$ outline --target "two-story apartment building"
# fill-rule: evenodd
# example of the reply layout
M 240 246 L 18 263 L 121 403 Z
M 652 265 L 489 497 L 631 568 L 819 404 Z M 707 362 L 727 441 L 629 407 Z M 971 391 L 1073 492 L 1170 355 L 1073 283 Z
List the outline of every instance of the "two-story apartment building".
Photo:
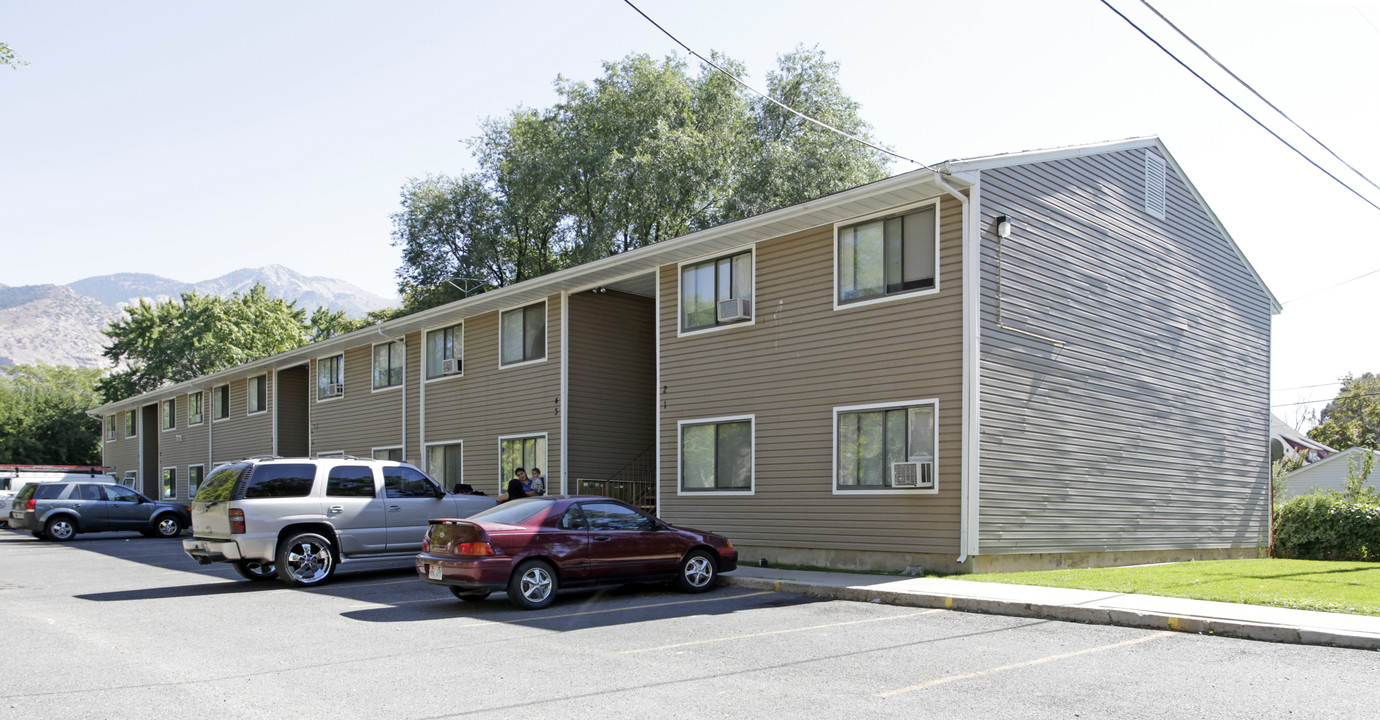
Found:
M 493 494 L 517 466 L 543 468 L 556 491 L 615 494 L 653 507 L 668 520 L 728 534 L 746 560 L 876 569 L 909 567 L 965 571 L 1254 555 L 1269 544 L 1269 319 L 1280 307 L 1158 139 L 1145 139 L 952 161 L 551 274 L 100 408 L 107 425 L 104 463 L 141 479 L 144 490 L 184 498 L 213 465 L 252 454 L 379 456 L 413 461 L 449 486 L 464 482 Z

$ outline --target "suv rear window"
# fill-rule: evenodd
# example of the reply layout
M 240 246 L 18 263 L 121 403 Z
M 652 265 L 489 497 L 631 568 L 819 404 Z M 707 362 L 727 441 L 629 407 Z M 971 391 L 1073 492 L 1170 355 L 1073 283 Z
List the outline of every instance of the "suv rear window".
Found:
M 195 496 L 195 500 L 199 502 L 223 502 L 231 499 L 237 483 L 242 475 L 250 466 L 242 463 L 219 466 L 206 479 Z
M 53 499 L 58 498 L 67 487 L 67 483 L 43 483 L 30 486 L 36 488 L 33 498 L 37 499 Z
M 255 467 L 251 474 L 242 494 L 242 498 L 307 497 L 311 492 L 316 472 L 316 464 L 285 464 L 262 464 Z
M 375 497 L 375 481 L 373 471 L 369 466 L 337 466 L 329 470 L 326 492 L 327 497 L 364 497 L 371 498 Z

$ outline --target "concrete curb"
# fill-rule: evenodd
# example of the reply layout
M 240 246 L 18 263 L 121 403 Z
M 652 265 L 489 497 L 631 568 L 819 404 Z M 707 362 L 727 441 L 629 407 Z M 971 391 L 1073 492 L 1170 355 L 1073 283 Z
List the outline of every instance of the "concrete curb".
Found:
M 1380 635 L 1329 628 L 1312 628 L 1129 609 L 1079 605 L 1064 605 L 916 592 L 904 592 L 856 586 L 837 586 L 797 581 L 743 576 L 721 575 L 718 582 L 723 586 L 791 593 L 823 598 L 861 602 L 878 602 L 891 605 L 952 610 L 975 613 L 1194 633 L 1260 641 L 1380 651 Z

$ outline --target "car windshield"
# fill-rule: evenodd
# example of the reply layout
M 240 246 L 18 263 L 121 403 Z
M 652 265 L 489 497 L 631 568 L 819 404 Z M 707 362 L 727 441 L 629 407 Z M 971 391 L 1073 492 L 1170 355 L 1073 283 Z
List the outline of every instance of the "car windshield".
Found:
M 551 507 L 555 501 L 550 499 L 536 498 L 528 498 L 508 502 L 493 507 L 471 516 L 469 520 L 480 520 L 489 522 L 518 525 L 525 522 L 539 513 Z

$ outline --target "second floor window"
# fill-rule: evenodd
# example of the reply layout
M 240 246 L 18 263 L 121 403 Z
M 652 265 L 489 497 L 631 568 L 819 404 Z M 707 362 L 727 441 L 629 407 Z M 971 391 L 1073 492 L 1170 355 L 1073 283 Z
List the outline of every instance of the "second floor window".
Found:
M 730 322 L 747 319 L 751 316 L 751 303 L 753 292 L 752 252 L 744 252 L 732 256 L 681 266 L 681 330 L 703 329 Z
M 267 410 L 266 384 L 266 375 L 260 375 L 248 379 L 247 384 L 247 414 L 252 414 L 262 412 Z
M 212 389 L 212 416 L 214 420 L 221 420 L 229 417 L 230 398 L 229 385 L 220 385 Z
M 343 354 L 317 359 L 317 400 L 323 400 L 343 396 Z
M 878 298 L 896 294 L 936 288 L 937 284 L 936 208 L 931 206 L 901 215 L 882 218 L 839 228 L 837 236 L 838 302 L 845 303 Z
M 462 324 L 428 332 L 426 342 L 426 375 L 427 379 L 459 374 L 463 371 L 464 337 Z
M 373 390 L 399 386 L 403 383 L 405 356 L 405 346 L 400 342 L 390 342 L 373 345 Z
M 544 359 L 546 355 L 546 303 L 538 303 L 521 308 L 506 311 L 501 314 L 500 344 L 501 348 L 501 366 Z
M 200 392 L 188 394 L 189 418 L 188 422 L 191 426 L 203 422 L 204 418 L 204 395 Z
M 161 418 L 162 429 L 167 430 L 176 428 L 176 413 L 175 415 L 176 404 L 175 399 L 170 399 L 162 402 L 161 409 L 162 420 Z

